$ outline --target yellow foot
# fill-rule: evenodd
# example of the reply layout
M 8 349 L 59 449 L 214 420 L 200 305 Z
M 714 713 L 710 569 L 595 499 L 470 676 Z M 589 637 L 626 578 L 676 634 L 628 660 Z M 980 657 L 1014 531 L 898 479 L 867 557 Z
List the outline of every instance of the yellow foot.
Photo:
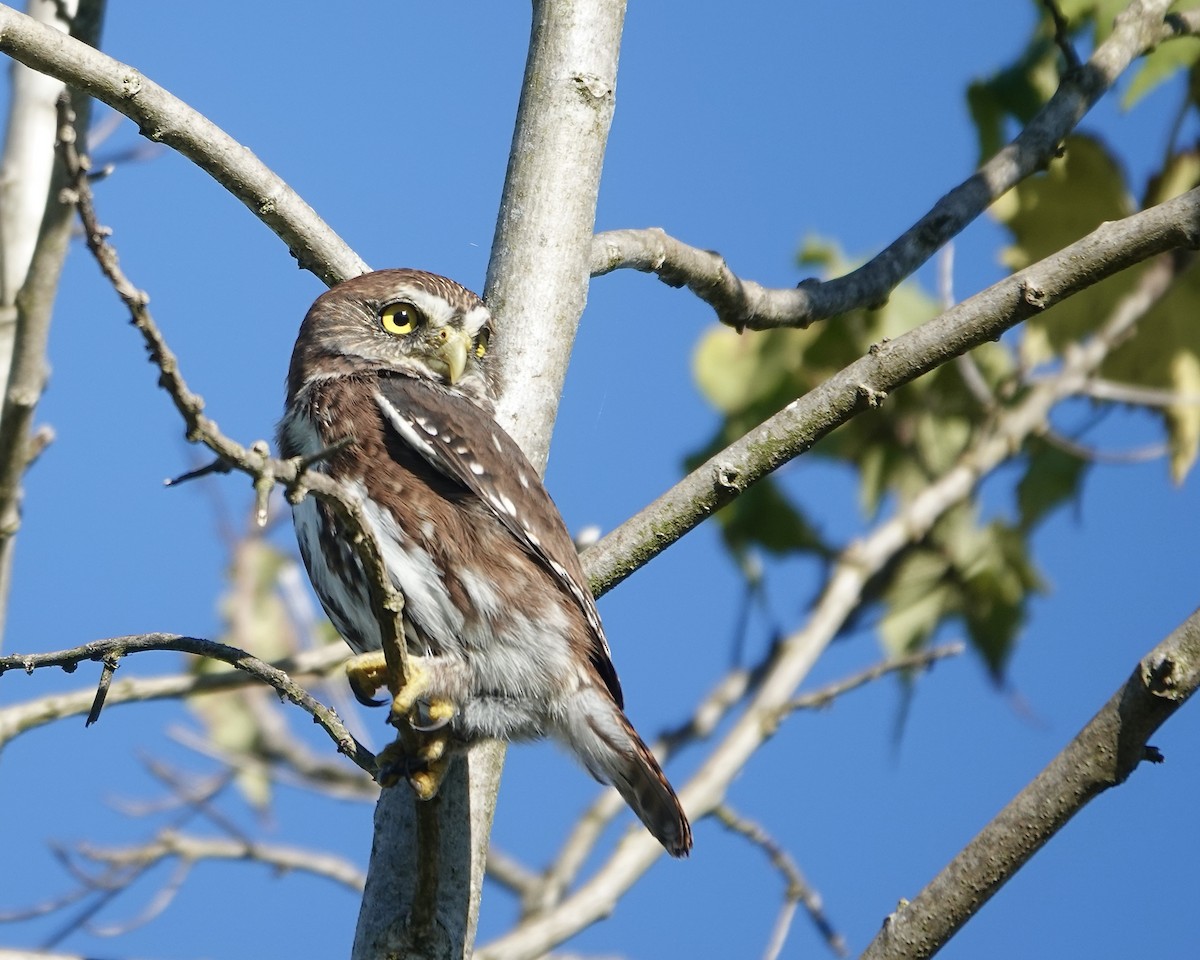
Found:
M 430 800 L 436 795 L 452 760 L 451 756 L 444 756 L 439 759 L 425 765 L 424 769 L 418 770 L 409 775 L 408 780 L 410 786 L 420 800 Z
M 386 685 L 388 677 L 386 660 L 382 651 L 374 651 L 354 656 L 347 662 L 346 669 L 348 681 L 354 695 L 359 702 L 367 706 L 381 706 L 385 701 L 373 699 L 377 690 Z
M 407 719 L 421 697 L 428 689 L 430 677 L 428 671 L 421 667 L 413 656 L 408 658 L 408 675 L 402 688 L 398 690 L 393 698 L 391 712 L 392 719 L 403 717 Z
M 376 779 L 384 788 L 396 786 L 402 779 L 407 780 L 418 799 L 429 800 L 436 796 L 453 757 L 446 753 L 446 737 L 437 737 L 425 742 L 419 747 L 417 757 L 410 756 L 399 739 L 386 746 L 378 755 Z

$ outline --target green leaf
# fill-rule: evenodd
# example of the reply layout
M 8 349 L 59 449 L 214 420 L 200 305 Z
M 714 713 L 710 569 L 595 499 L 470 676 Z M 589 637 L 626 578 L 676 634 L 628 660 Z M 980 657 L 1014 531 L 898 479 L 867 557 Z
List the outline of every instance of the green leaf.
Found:
M 1189 69 L 1200 62 L 1200 37 L 1179 37 L 1161 45 L 1145 56 L 1139 63 L 1132 80 L 1122 95 L 1121 104 L 1124 109 L 1131 109 L 1146 95 L 1182 69 Z
M 1004 252 L 1004 263 L 1017 271 L 1076 241 L 1105 221 L 1123 218 L 1134 210 L 1121 170 L 1104 145 L 1090 137 L 1077 135 L 1067 139 L 1063 155 L 1051 162 L 1045 174 L 1028 178 L 993 204 L 993 214 L 1009 228 L 1015 242 Z M 1111 305 L 1136 282 L 1137 270 L 1129 270 L 1098 283 L 1026 322 L 1022 335 L 1021 352 L 1027 365 L 1043 363 L 1096 328 L 1108 315 Z
M 1026 463 L 1024 472 L 1017 486 L 1017 502 L 1020 519 L 1020 529 L 1027 533 L 1056 508 L 1078 497 L 1082 480 L 1088 467 L 1085 461 L 1036 436 L 1026 443 Z
M 768 477 L 753 485 L 717 514 L 727 546 L 735 556 L 742 556 L 753 547 L 759 547 L 773 554 L 780 555 L 793 552 L 812 553 L 828 558 L 833 552 L 810 523 L 805 515 L 792 504 L 772 478 Z

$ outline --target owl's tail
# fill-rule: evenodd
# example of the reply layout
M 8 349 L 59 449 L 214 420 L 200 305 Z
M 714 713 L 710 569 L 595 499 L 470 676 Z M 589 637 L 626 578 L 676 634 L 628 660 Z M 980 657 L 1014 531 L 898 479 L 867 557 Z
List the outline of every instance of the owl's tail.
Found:
M 612 784 L 649 831 L 673 857 L 687 856 L 693 844 L 689 821 L 675 793 L 654 756 L 606 691 L 592 689 L 579 692 L 576 699 L 582 701 L 580 715 L 571 717 L 564 732 L 568 742 L 578 757 L 599 781 Z

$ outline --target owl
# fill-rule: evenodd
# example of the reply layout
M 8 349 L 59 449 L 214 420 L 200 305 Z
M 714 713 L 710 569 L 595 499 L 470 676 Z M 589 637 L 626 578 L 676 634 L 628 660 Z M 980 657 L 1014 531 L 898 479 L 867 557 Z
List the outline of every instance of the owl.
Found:
M 600 618 L 567 527 L 531 463 L 494 418 L 495 377 L 488 360 L 494 319 L 478 296 L 444 277 L 406 268 L 368 273 L 334 287 L 316 300 L 301 325 L 288 373 L 286 409 L 277 433 L 283 457 L 320 457 L 315 465 L 360 501 L 394 587 L 403 595 L 406 644 L 419 667 L 419 687 L 413 694 L 429 727 L 443 725 L 454 748 L 488 737 L 514 742 L 549 736 L 566 747 L 596 779 L 612 785 L 670 854 L 685 857 L 693 843 L 688 819 L 656 760 L 623 713 L 623 696 Z M 348 535 L 329 508 L 311 496 L 292 507 L 298 545 L 314 589 L 335 628 L 362 655 L 381 648 L 380 612 L 372 608 L 366 576 Z

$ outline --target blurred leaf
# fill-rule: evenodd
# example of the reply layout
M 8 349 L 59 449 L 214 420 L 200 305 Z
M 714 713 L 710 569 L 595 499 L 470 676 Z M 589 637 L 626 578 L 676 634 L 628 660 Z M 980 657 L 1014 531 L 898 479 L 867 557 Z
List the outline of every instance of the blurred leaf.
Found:
M 1167 407 L 1166 415 L 1171 441 L 1170 463 L 1172 479 L 1177 483 L 1182 483 L 1195 460 L 1200 442 L 1200 405 L 1185 402 Z M 1171 379 L 1175 392 L 1186 397 L 1200 397 L 1200 363 L 1195 352 L 1181 350 L 1171 358 Z
M 1012 138 L 1005 123 L 1010 119 L 1022 126 L 1046 103 L 1056 90 L 1059 82 L 1059 52 L 1051 37 L 1045 34 L 1036 37 L 1012 65 L 997 72 L 987 79 L 970 83 L 967 92 L 968 107 L 977 130 L 980 163 L 992 156 Z
M 945 616 L 952 611 L 954 605 L 946 575 L 948 566 L 943 558 L 928 550 L 909 550 L 896 566 L 882 598 L 885 609 L 879 623 L 879 631 L 883 647 L 891 657 L 914 651 L 927 643 Z
M 793 506 L 773 479 L 768 477 L 755 484 L 717 514 L 726 543 L 735 556 L 743 556 L 749 548 L 756 546 L 777 555 L 795 552 L 814 553 L 823 557 L 831 556 L 832 551 L 802 513 Z
M 1014 242 L 1005 252 L 1003 260 L 1012 270 L 1019 270 L 1058 251 L 1081 238 L 1104 221 L 1123 218 L 1134 210 L 1118 165 L 1103 145 L 1088 136 L 1072 136 L 1066 141 L 1064 155 L 1052 161 L 1045 174 L 1028 178 L 993 205 L 994 214 L 1011 232 Z M 1022 333 L 1022 355 L 1027 365 L 1043 363 L 1099 326 L 1107 318 L 1110 306 L 1136 283 L 1137 269 L 1122 272 L 1075 295 L 1042 314 L 1027 320 Z
M 894 570 L 880 598 L 884 608 L 879 630 L 885 649 L 893 656 L 926 646 L 939 626 L 953 617 L 962 620 L 972 647 L 981 655 L 993 676 L 999 678 L 1016 644 L 1018 633 L 1026 618 L 1029 596 L 1043 586 L 1029 556 L 1026 536 L 998 520 L 980 527 L 972 504 L 960 504 L 947 511 L 922 545 L 907 551 Z
M 1143 58 L 1137 66 L 1132 80 L 1122 96 L 1122 107 L 1127 110 L 1133 107 L 1147 94 L 1164 82 L 1181 69 L 1189 69 L 1200 61 L 1200 37 L 1179 37 L 1157 47 Z
M 1026 469 L 1017 486 L 1017 501 L 1020 519 L 1020 530 L 1030 532 L 1042 519 L 1059 506 L 1077 497 L 1088 465 L 1083 460 L 1040 438 L 1034 437 L 1026 445 Z
M 243 649 L 265 660 L 276 660 L 297 650 L 295 628 L 276 589 L 279 573 L 284 564 L 293 562 L 260 537 L 248 537 L 236 545 L 228 577 L 231 588 L 219 602 L 226 626 L 220 641 Z M 207 736 L 216 747 L 235 755 L 253 757 L 259 744 L 263 710 L 273 708 L 274 693 L 261 688 L 245 689 L 188 698 L 188 706 L 204 725 Z M 236 781 L 247 802 L 257 809 L 264 809 L 271 801 L 271 781 L 265 765 L 249 763 L 239 769 Z M 231 665 L 199 658 L 195 666 L 196 673 L 212 673 L 232 670 Z

